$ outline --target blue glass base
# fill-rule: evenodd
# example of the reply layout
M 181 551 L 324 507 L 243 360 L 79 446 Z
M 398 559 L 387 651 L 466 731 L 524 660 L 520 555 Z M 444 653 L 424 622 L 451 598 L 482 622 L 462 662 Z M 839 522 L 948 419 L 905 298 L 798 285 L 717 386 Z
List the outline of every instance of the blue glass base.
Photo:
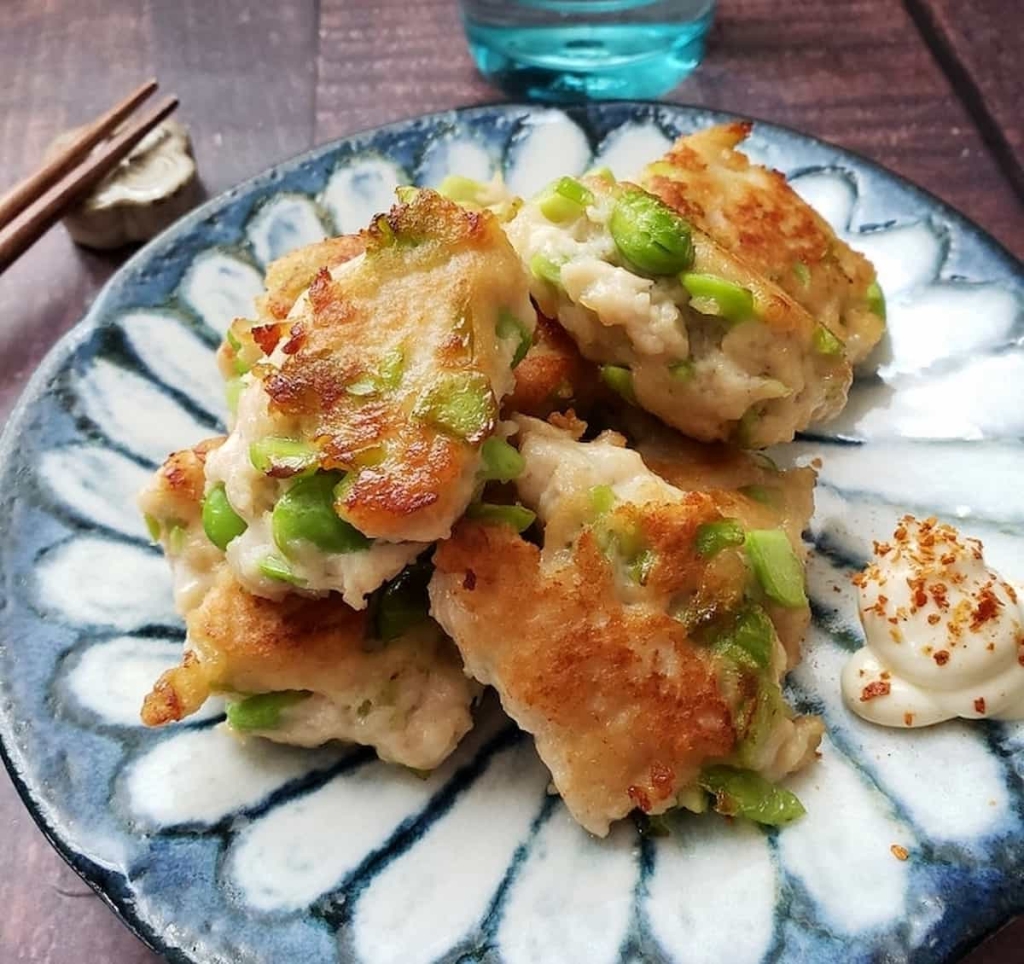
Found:
M 466 17 L 465 28 L 471 53 L 481 74 L 511 95 L 552 102 L 567 102 L 591 99 L 647 99 L 659 97 L 680 83 L 699 64 L 703 56 L 705 39 L 711 17 L 680 23 L 553 27 L 518 27 L 482 25 Z

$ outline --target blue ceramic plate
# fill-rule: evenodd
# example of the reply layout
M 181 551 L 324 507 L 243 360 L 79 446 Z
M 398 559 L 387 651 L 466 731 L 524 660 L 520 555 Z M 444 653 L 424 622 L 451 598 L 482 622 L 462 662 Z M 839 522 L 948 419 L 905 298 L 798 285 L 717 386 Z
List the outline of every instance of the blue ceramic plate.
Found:
M 266 263 L 298 244 L 360 227 L 390 204 L 397 183 L 435 184 L 448 172 L 484 178 L 499 168 L 515 191 L 529 194 L 553 176 L 605 163 L 622 176 L 659 153 L 676 134 L 727 119 L 711 112 L 657 105 L 611 104 L 563 111 L 508 105 L 439 114 L 347 138 L 282 165 L 207 204 L 131 259 L 37 372 L 2 439 L 0 467 L 0 731 L 8 766 L 34 816 L 60 851 L 146 941 L 175 961 L 204 962 L 571 962 L 948 961 L 1024 905 L 1024 724 L 951 724 L 913 733 L 879 730 L 852 717 L 839 701 L 838 670 L 861 638 L 848 577 L 904 511 L 939 514 L 984 540 L 991 563 L 1011 577 L 1024 577 L 1024 365 L 1021 267 L 983 233 L 931 197 L 861 159 L 781 128 L 758 123 L 748 146 L 755 157 L 784 171 L 841 234 L 874 259 L 890 302 L 890 330 L 874 373 L 858 382 L 843 417 L 788 447 L 791 455 L 822 458 L 809 577 L 816 619 L 790 693 L 801 708 L 822 713 L 829 727 L 821 761 L 792 781 L 809 814 L 780 833 L 729 823 L 716 816 L 679 820 L 671 838 L 640 839 L 628 821 L 603 842 L 587 837 L 546 792 L 548 779 L 529 742 L 491 713 L 445 766 L 425 781 L 344 747 L 307 751 L 235 741 L 218 726 L 219 707 L 157 733 L 139 726 L 139 702 L 156 675 L 177 661 L 183 632 L 171 604 L 169 576 L 134 507 L 133 495 L 166 452 L 222 430 L 223 404 L 212 352 L 229 319 L 248 313 Z

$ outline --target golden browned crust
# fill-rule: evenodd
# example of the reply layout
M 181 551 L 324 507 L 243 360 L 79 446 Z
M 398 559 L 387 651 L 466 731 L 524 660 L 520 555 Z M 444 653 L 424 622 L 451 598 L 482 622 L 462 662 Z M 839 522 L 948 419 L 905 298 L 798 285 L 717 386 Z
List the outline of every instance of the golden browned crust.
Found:
M 746 122 L 713 127 L 679 139 L 662 159 L 648 166 L 642 178 L 644 186 L 689 219 L 694 225 L 786 293 L 846 342 L 852 363 L 863 359 L 881 336 L 885 323 L 868 308 L 867 291 L 876 275 L 869 261 L 836 236 L 829 224 L 796 194 L 781 173 L 752 163 L 734 147 L 750 134 L 751 124 Z
M 359 235 L 347 235 L 325 239 L 299 248 L 268 264 L 265 277 L 265 293 L 255 300 L 256 320 L 237 318 L 231 327 L 230 337 L 222 341 L 217 351 L 217 363 L 223 377 L 227 379 L 237 375 L 236 359 L 240 351 L 246 354 L 250 363 L 261 355 L 269 355 L 287 331 L 285 320 L 298 298 L 312 283 L 320 270 L 336 267 L 361 254 L 365 246 L 365 239 Z M 232 344 L 232 338 L 243 347 L 239 349 Z
M 571 337 L 558 323 L 538 312 L 536 330 L 531 348 L 515 371 L 515 389 L 504 405 L 506 412 L 545 417 L 554 411 L 564 411 L 571 407 L 584 416 L 604 392 L 595 364 L 583 358 Z
M 270 263 L 267 268 L 265 281 L 266 293 L 262 298 L 257 300 L 257 310 L 260 318 L 266 324 L 284 321 L 300 294 L 308 288 L 320 270 L 338 266 L 361 254 L 365 247 L 365 238 L 360 235 L 345 235 L 326 239 L 299 248 Z
M 200 605 L 187 616 L 187 627 L 194 650 L 186 652 L 182 665 L 164 673 L 144 702 L 142 721 L 151 727 L 180 719 L 197 710 L 214 689 L 254 692 L 312 688 L 311 684 L 321 686 L 348 661 L 362 652 L 367 617 L 365 611 L 352 610 L 336 594 L 318 600 L 289 595 L 277 602 L 250 595 L 226 569 Z
M 437 551 L 431 593 L 433 607 L 461 650 L 469 672 L 496 685 L 507 713 L 536 738 L 538 748 L 569 808 L 583 825 L 601 834 L 608 822 L 636 807 L 652 813 L 667 809 L 707 759 L 727 755 L 736 741 L 730 711 L 718 688 L 715 671 L 707 652 L 689 639 L 683 625 L 656 607 L 624 604 L 611 566 L 588 529 L 557 562 L 504 526 L 488 527 L 463 521 Z M 721 578 L 693 553 L 695 527 L 718 516 L 710 497 L 694 494 L 678 505 L 625 506 L 619 510 L 640 526 L 657 556 L 648 584 L 656 595 L 697 593 L 708 578 Z
M 204 440 L 192 448 L 178 451 L 171 454 L 154 474 L 146 489 L 140 495 L 140 508 L 147 514 L 159 520 L 172 520 L 184 524 L 198 520 L 205 484 L 204 467 L 207 454 L 224 443 L 224 436 Z

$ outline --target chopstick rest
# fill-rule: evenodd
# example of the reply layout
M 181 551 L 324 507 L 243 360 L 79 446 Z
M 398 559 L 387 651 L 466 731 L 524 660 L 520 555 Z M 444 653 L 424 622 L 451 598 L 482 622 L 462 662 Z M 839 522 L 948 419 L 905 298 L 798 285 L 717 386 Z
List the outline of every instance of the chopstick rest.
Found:
M 147 134 L 117 166 L 85 197 L 67 210 L 61 220 L 75 243 L 94 249 L 107 250 L 152 238 L 192 208 L 200 199 L 202 193 L 187 127 L 175 120 L 166 120 Z M 47 158 L 58 154 L 81 133 L 73 129 L 61 135 L 48 147 Z

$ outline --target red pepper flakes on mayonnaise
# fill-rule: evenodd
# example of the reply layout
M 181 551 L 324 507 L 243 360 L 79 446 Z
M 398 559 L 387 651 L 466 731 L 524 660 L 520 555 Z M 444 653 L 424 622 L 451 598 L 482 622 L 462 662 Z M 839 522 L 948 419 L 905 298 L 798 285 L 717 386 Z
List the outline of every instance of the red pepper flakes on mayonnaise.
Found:
M 874 560 L 852 579 L 859 592 L 860 615 L 866 638 L 865 646 L 851 657 L 843 671 L 841 682 L 845 704 L 855 713 L 872 722 L 895 727 L 921 727 L 957 717 L 1011 719 L 1024 718 L 1024 617 L 1015 588 L 985 565 L 981 541 L 962 537 L 955 528 L 931 518 L 921 521 L 907 515 L 901 519 L 891 542 L 874 543 Z

